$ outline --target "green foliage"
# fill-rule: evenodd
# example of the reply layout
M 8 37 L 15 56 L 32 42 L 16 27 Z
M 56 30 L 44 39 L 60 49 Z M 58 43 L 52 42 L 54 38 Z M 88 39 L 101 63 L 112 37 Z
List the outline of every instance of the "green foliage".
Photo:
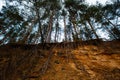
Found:
M 70 39 L 72 39 L 69 41 L 80 40 L 87 40 L 95 38 L 94 35 L 97 36 L 101 35 L 96 33 L 99 26 L 100 28 L 98 29 L 105 29 L 104 26 L 106 26 L 107 30 L 107 31 L 113 35 L 118 38 L 120 37 L 119 34 L 120 34 L 119 27 L 115 26 L 119 20 L 117 21 L 117 18 L 120 17 L 120 4 L 115 1 L 113 4 L 107 4 L 104 6 L 100 4 L 96 5 L 89 5 L 85 3 L 84 4 L 84 0 L 64 0 L 66 1 L 58 0 L 30 0 L 22 1 L 18 0 L 14 1 L 15 0 L 10 0 L 6 2 L 8 4 L 7 5 L 3 7 L 0 13 L 0 35 L 4 35 L 4 38 L 2 43 L 9 42 L 16 42 L 20 40 L 24 40 L 23 42 L 29 43 L 33 43 L 36 41 L 40 42 L 44 42 L 49 38 L 48 40 L 51 41 L 55 41 L 52 39 L 58 40 L 62 37 L 65 32 L 63 34 L 63 26 L 67 27 L 66 28 L 66 34 L 65 36 Z M 63 21 L 66 21 L 65 24 L 64 26 Z M 54 34 L 55 36 L 55 37 L 53 36 Z M 113 22 L 115 22 L 116 20 L 116 23 Z

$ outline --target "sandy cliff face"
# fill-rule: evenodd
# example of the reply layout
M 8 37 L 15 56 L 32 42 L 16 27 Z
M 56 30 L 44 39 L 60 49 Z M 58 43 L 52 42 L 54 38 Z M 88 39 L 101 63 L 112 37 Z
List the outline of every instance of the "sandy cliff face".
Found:
M 50 49 L 44 49 L 40 47 L 41 45 L 38 47 L 34 48 L 34 46 L 28 48 L 18 47 L 12 47 L 7 45 L 5 46 L 0 47 L 0 80 L 120 80 L 120 42 L 118 41 L 114 41 L 110 42 L 103 42 L 98 45 L 91 45 L 93 44 L 86 45 L 80 44 L 75 48 L 70 48 L 72 47 L 68 45 L 54 46 L 50 47 Z

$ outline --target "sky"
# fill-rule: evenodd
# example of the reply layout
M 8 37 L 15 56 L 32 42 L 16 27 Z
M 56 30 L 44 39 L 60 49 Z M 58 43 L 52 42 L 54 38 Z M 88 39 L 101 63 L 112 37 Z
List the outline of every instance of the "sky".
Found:
M 2 7 L 2 6 L 6 4 L 5 3 L 4 0 L 0 0 L 0 11 Z
M 87 3 L 91 4 L 95 4 L 96 2 L 97 1 L 103 4 L 103 6 L 106 2 L 107 1 L 111 1 L 109 0 L 86 0 Z M 4 3 L 5 0 L 0 0 L 0 11 L 3 5 L 5 5 L 5 1 Z
M 94 5 L 95 3 L 96 5 L 96 1 L 98 1 L 98 2 L 103 4 L 103 5 L 107 2 L 105 1 L 109 1 L 111 0 L 86 0 L 86 2 Z

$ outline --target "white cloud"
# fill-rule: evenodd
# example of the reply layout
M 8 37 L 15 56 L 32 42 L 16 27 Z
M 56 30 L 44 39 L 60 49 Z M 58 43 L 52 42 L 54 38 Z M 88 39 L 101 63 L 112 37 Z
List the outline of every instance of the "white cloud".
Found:
M 109 1 L 111 0 L 86 0 L 86 2 L 94 5 L 95 3 L 96 5 L 96 1 L 98 1 L 98 2 L 103 4 L 103 5 L 107 2 L 105 1 Z
M 5 1 L 4 0 L 0 0 L 0 10 L 3 8 L 1 7 L 5 5 Z

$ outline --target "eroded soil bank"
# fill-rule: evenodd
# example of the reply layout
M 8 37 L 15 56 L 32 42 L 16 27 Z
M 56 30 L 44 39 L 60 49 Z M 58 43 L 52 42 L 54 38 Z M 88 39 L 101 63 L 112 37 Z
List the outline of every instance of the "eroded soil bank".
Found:
M 120 41 L 112 41 L 110 42 L 102 42 L 96 45 L 97 44 L 86 44 L 84 45 L 80 43 L 75 43 L 50 44 L 43 47 L 43 45 L 37 45 L 37 47 L 36 47 L 29 45 L 19 45 L 18 47 L 17 43 L 15 46 L 8 45 L 4 45 L 0 47 L 0 80 L 120 80 Z M 78 45 L 77 46 L 77 47 L 74 46 Z

